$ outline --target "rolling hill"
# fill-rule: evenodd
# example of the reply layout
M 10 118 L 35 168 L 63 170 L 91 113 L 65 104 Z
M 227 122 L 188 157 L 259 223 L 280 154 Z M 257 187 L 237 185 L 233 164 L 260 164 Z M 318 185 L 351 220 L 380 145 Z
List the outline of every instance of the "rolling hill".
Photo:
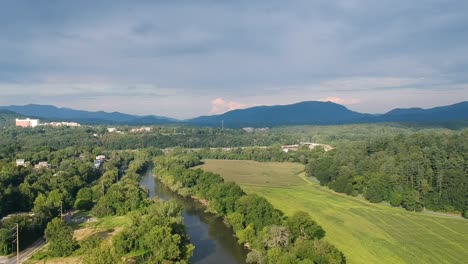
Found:
M 15 119 L 18 118 L 23 118 L 23 116 L 17 113 L 11 111 L 5 110 L 0 110 L 0 128 L 5 127 L 14 126 L 15 124 Z
M 171 118 L 158 116 L 143 116 L 133 115 L 117 112 L 110 112 L 112 113 L 101 111 L 95 112 L 65 108 L 60 108 L 49 105 L 28 104 L 23 106 L 12 105 L 10 106 L 0 106 L 0 109 L 7 110 L 26 116 L 32 116 L 47 120 L 58 121 L 73 121 L 86 124 L 164 124 L 177 122 L 177 120 Z
M 368 114 L 364 114 L 352 111 L 341 105 L 330 102 L 309 101 L 288 105 L 260 106 L 230 111 L 220 115 L 206 116 L 199 117 L 185 121 L 191 124 L 209 126 L 219 126 L 224 119 L 224 126 L 231 127 L 266 127 L 282 125 L 326 125 L 352 123 L 358 120 L 372 117 Z
M 464 121 L 468 120 L 468 102 L 461 102 L 456 104 L 451 105 L 438 107 L 427 109 L 417 108 L 395 109 L 388 112 L 380 116 L 373 117 L 374 120 L 370 119 L 371 121 L 398 122 L 441 122 L 460 121 Z

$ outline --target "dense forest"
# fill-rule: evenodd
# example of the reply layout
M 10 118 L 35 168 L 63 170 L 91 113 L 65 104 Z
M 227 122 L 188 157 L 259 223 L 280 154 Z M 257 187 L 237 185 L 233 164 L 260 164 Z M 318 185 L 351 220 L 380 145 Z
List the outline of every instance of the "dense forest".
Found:
M 419 211 L 425 208 L 440 211 L 454 211 L 463 212 L 468 210 L 468 130 L 452 135 L 448 135 L 441 133 L 417 133 L 410 135 L 399 135 L 345 144 L 335 150 L 323 153 L 319 158 L 313 159 L 306 165 L 306 170 L 309 175 L 317 178 L 323 185 L 327 185 L 336 191 L 352 195 L 363 194 L 369 201 L 374 202 L 388 201 L 392 206 L 402 206 L 408 210 Z
M 192 196 L 207 204 L 207 210 L 225 219 L 228 224 L 232 226 L 239 242 L 252 249 L 247 256 L 247 263 L 346 263 L 344 255 L 332 245 L 322 239 L 325 235 L 325 231 L 312 218 L 308 213 L 298 212 L 290 217 L 284 216 L 282 212 L 276 209 L 264 198 L 254 194 L 245 194 L 237 184 L 232 182 L 224 182 L 223 178 L 219 175 L 197 169 L 189 169 L 202 163 L 196 154 L 187 154 L 182 151 L 156 158 L 155 175 L 171 189 L 184 196 Z

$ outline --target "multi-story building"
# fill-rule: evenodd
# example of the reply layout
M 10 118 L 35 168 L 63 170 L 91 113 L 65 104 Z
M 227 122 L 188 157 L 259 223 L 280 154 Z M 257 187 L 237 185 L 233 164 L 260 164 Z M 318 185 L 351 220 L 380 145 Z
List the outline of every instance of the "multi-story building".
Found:
M 16 126 L 19 127 L 37 127 L 35 126 L 39 125 L 39 119 L 32 119 L 28 118 L 26 119 L 16 119 Z

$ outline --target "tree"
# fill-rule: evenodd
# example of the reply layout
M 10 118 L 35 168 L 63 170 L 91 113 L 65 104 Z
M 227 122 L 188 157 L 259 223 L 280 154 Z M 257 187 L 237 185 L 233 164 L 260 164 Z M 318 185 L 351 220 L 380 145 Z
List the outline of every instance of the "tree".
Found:
M 48 224 L 45 233 L 46 240 L 49 244 L 48 249 L 49 254 L 54 257 L 65 256 L 69 255 L 76 249 L 77 245 L 76 241 L 73 237 L 73 232 L 71 227 L 67 226 L 65 222 L 59 218 L 55 218 L 50 222 Z
M 465 211 L 464 209 L 463 216 L 464 218 L 468 219 L 468 209 L 466 209 Z
M 291 237 L 294 242 L 299 239 L 302 241 L 310 239 L 322 239 L 325 235 L 325 231 L 314 221 L 313 221 L 308 213 L 302 211 L 298 211 L 286 220 L 286 223 L 291 233 Z
M 386 193 L 386 185 L 384 180 L 382 176 L 380 175 L 370 175 L 371 178 L 368 182 L 367 188 L 365 194 L 365 198 L 374 203 L 378 203 L 383 201 L 385 197 Z
M 250 224 L 245 229 L 237 231 L 236 233 L 237 238 L 238 236 L 239 243 L 251 243 L 254 241 L 255 237 L 255 228 Z
M 83 263 L 86 264 L 107 264 L 111 263 L 116 264 L 120 264 L 127 263 L 121 259 L 113 249 L 112 246 L 106 243 L 102 243 L 101 246 L 95 248 L 86 252 L 83 258 Z
M 93 200 L 93 192 L 91 188 L 86 187 L 79 189 L 74 205 L 74 207 L 79 210 L 83 210 L 87 211 L 91 209 L 94 205 Z
M 279 224 L 281 215 L 281 212 L 277 210 L 264 198 L 254 194 L 249 194 L 241 197 L 237 202 L 237 207 L 236 212 L 240 213 L 244 215 L 245 226 L 249 224 L 253 224 L 257 230 L 261 230 L 264 227 L 270 225 Z
M 250 263 L 263 264 L 266 262 L 266 256 L 261 252 L 255 250 L 251 250 L 247 255 L 246 259 L 246 263 Z
M 278 247 L 282 248 L 287 246 L 289 242 L 290 231 L 289 231 L 287 227 L 286 227 L 274 225 L 269 227 L 265 237 L 264 239 L 264 243 L 266 247 L 271 248 Z

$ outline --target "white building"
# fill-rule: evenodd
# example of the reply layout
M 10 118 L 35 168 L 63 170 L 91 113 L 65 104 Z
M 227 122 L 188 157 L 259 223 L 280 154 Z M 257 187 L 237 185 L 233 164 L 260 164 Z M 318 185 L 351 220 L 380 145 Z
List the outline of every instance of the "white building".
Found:
M 39 125 L 39 119 L 29 119 L 31 118 L 23 119 L 18 119 L 18 118 L 14 121 L 16 121 L 16 126 L 23 127 L 35 127 Z

